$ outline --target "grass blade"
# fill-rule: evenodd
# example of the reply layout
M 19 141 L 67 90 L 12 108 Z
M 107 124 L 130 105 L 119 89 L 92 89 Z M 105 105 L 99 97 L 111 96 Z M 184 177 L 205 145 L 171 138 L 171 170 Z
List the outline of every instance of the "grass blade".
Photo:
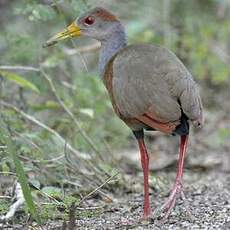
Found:
M 15 166 L 17 177 L 22 189 L 23 193 L 28 209 L 32 216 L 37 222 L 39 224 L 41 224 L 41 221 L 39 216 L 36 210 L 32 197 L 30 189 L 26 175 L 22 165 L 19 158 L 17 154 L 17 151 L 15 145 L 12 140 L 11 136 L 1 116 L 0 119 L 0 138 L 2 142 L 4 142 L 7 147 L 8 152 L 10 153 Z
M 24 88 L 26 88 L 36 92 L 36 93 L 40 93 L 40 92 L 36 85 L 35 85 L 31 82 L 25 79 L 19 75 L 11 72 L 5 71 L 0 71 L 0 75 L 5 78 L 16 83 L 18 85 Z

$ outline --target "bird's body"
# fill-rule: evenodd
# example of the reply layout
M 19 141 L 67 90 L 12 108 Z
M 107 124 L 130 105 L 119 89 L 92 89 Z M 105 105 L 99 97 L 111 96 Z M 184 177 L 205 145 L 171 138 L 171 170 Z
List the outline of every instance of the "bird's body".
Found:
M 174 132 L 180 123 L 182 112 L 191 120 L 196 124 L 202 123 L 202 111 L 201 100 L 197 90 L 197 86 L 192 77 L 179 59 L 171 52 L 165 48 L 144 44 L 146 45 L 134 45 L 128 46 L 117 52 L 109 61 L 105 68 L 103 79 L 109 93 L 116 113 L 131 129 L 135 131 L 145 128 L 158 130 L 169 134 Z
M 138 142 L 144 176 L 144 218 L 148 218 L 151 214 L 149 194 L 148 173 L 149 160 L 147 151 L 144 141 L 144 129 L 151 130 L 157 130 L 167 134 L 178 134 L 181 139 L 178 168 L 175 182 L 169 198 L 162 207 L 162 211 L 165 211 L 165 218 L 167 218 L 175 205 L 178 194 L 182 193 L 182 180 L 184 161 L 188 138 L 190 120 L 196 126 L 202 126 L 203 121 L 201 100 L 197 86 L 189 72 L 180 60 L 168 49 L 152 45 L 144 44 L 127 46 L 126 37 L 124 28 L 118 19 L 110 12 L 102 8 L 94 8 L 81 16 L 65 30 L 51 38 L 45 45 L 51 45 L 60 40 L 81 35 L 93 38 L 99 40 L 102 46 L 100 54 L 99 67 L 100 75 L 109 93 L 115 112 L 132 130 Z

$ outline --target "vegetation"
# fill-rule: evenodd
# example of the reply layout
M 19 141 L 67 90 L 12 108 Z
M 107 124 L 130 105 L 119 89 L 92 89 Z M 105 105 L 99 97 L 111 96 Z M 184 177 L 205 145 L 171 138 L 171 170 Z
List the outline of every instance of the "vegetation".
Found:
M 87 194 L 111 178 L 101 189 L 102 194 L 104 190 L 116 190 L 111 184 L 122 186 L 122 178 L 112 177 L 117 173 L 118 163 L 114 158 L 116 152 L 131 145 L 131 135 L 129 130 L 114 114 L 112 107 L 105 89 L 98 76 L 97 69 L 97 45 L 95 41 L 79 39 L 65 42 L 49 49 L 43 49 L 42 44 L 52 35 L 64 27 L 85 10 L 96 5 L 98 1 L 70 0 L 56 1 L 44 0 L 39 1 L 33 0 L 11 1 L 0 1 L 0 23 L 1 27 L 0 42 L 0 104 L 1 108 L 0 113 L 3 125 L 1 125 L 0 171 L 7 175 L 16 171 L 22 189 L 27 188 L 24 172 L 27 176 L 32 192 L 37 207 L 44 203 L 38 213 L 44 222 L 51 219 L 64 218 L 72 203 L 77 203 L 82 199 L 80 193 Z M 175 52 L 182 60 L 205 89 L 210 89 L 217 94 L 227 92 L 226 85 L 230 81 L 229 54 L 230 22 L 229 17 L 230 4 L 228 0 L 187 1 L 183 0 L 143 1 L 116 1 L 110 0 L 104 5 L 119 15 L 126 26 L 130 43 L 152 43 L 166 46 Z M 205 105 L 211 109 L 215 107 L 222 109 L 222 105 L 212 103 L 215 99 L 212 94 L 209 98 L 204 97 Z M 221 140 L 229 137 L 229 131 L 225 127 L 219 130 Z M 28 198 L 27 203 L 30 213 L 35 214 L 34 205 Z M 6 204 L 0 200 L 0 213 L 4 212 Z M 85 215 L 97 214 L 98 210 L 94 212 L 88 211 Z M 63 217 L 60 211 L 64 208 L 65 212 Z M 28 190 L 23 194 L 30 197 Z M 9 141 L 2 137 L 7 134 Z M 21 162 L 23 169 L 17 164 Z

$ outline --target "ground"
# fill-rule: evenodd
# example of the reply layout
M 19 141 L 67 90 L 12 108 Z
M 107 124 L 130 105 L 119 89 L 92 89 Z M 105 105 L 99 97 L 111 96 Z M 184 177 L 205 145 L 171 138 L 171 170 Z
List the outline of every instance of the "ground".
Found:
M 186 161 L 185 168 L 183 189 L 186 197 L 186 203 L 179 199 L 176 207 L 169 218 L 165 223 L 161 223 L 159 218 L 154 218 L 145 223 L 139 221 L 142 213 L 143 195 L 143 178 L 139 158 L 139 153 L 135 141 L 128 150 L 121 150 L 115 153 L 121 173 L 125 186 L 120 185 L 112 191 L 108 191 L 103 195 L 94 194 L 94 196 L 87 199 L 81 207 L 77 207 L 75 219 L 75 227 L 69 228 L 61 220 L 50 221 L 43 226 L 43 230 L 104 229 L 194 229 L 213 229 L 224 230 L 230 229 L 230 144 L 221 130 L 228 124 L 228 116 L 223 116 L 219 117 L 216 113 L 208 116 L 209 125 L 205 126 L 200 132 L 191 132 Z M 150 183 L 151 203 L 154 211 L 156 207 L 160 207 L 166 199 L 169 193 L 175 178 L 177 161 L 178 144 L 179 137 L 166 136 L 155 132 L 147 134 L 147 142 L 150 158 Z M 10 230 L 23 229 L 29 229 L 11 222 L 3 225 L 2 229 Z M 192 216 L 192 219 L 186 210 L 188 207 Z M 39 228 L 29 228 L 38 230 Z
M 126 185 L 129 189 L 116 194 L 111 194 L 113 202 L 104 206 L 99 215 L 93 216 L 86 218 L 77 218 L 76 223 L 76 229 L 174 229 L 207 229 L 211 230 L 217 229 L 221 230 L 230 229 L 230 144 L 225 137 L 222 139 L 216 130 L 220 130 L 228 124 L 228 116 L 223 116 L 217 113 L 213 114 L 208 114 L 208 119 L 209 125 L 205 126 L 202 130 L 195 133 L 192 129 L 188 150 L 188 154 L 186 160 L 183 186 L 187 202 L 187 205 L 179 199 L 176 207 L 166 223 L 162 224 L 156 218 L 147 223 L 139 223 L 142 212 L 143 196 L 143 179 L 139 161 L 139 154 L 136 148 L 121 152 L 120 167 L 124 169 L 124 174 Z M 150 156 L 150 164 L 151 174 L 150 178 L 151 194 L 151 202 L 153 210 L 163 204 L 169 193 L 175 178 L 177 159 L 178 145 L 178 137 L 169 137 L 156 133 L 150 133 L 147 139 L 147 144 Z M 98 206 L 96 199 L 90 201 L 88 206 Z M 185 209 L 188 205 L 193 218 L 191 220 Z M 46 229 L 57 229 L 57 225 L 53 228 L 51 226 Z
M 76 225 L 74 229 L 135 229 L 184 229 L 207 229 L 211 230 L 217 229 L 221 230 L 230 229 L 230 174 L 217 167 L 211 169 L 203 169 L 199 168 L 186 170 L 184 176 L 184 190 L 189 208 L 193 217 L 192 221 L 186 210 L 186 205 L 182 200 L 178 199 L 176 208 L 172 213 L 167 222 L 163 224 L 159 222 L 160 219 L 151 220 L 146 223 L 139 222 L 142 211 L 143 194 L 142 193 L 142 177 L 141 173 L 134 177 L 133 175 L 126 175 L 131 191 L 122 191 L 118 194 L 109 194 L 113 202 L 100 201 L 94 198 L 87 201 L 88 207 L 92 208 L 94 214 L 89 217 L 82 217 L 82 210 L 76 210 Z M 175 172 L 171 166 L 169 169 L 152 172 L 150 181 L 151 187 L 151 202 L 153 209 L 160 206 L 164 202 L 167 197 L 173 180 L 175 176 Z M 56 221 L 45 224 L 43 227 L 44 230 L 64 230 L 63 221 Z M 1 228 L 6 230 L 19 229 L 23 229 L 21 225 L 11 225 L 9 228 L 5 227 Z
M 185 209 L 185 204 L 180 200 L 178 200 L 176 208 L 166 223 L 162 224 L 157 220 L 152 220 L 148 223 L 140 223 L 139 221 L 142 211 L 142 204 L 143 198 L 142 194 L 138 193 L 125 194 L 121 197 L 114 197 L 114 203 L 105 206 L 101 214 L 93 217 L 77 219 L 76 222 L 76 229 L 174 229 L 172 230 L 181 229 L 221 229 L 225 230 L 230 229 L 230 174 L 213 170 L 204 171 L 204 172 L 199 171 L 195 172 L 189 170 L 185 172 L 184 183 L 184 189 L 191 213 L 193 217 L 193 220 L 191 220 Z M 167 191 L 163 191 L 159 188 L 151 194 L 151 202 L 153 207 L 159 206 L 167 198 Z M 61 229 L 61 223 L 58 227 L 57 223 L 51 223 L 44 229 Z M 166 174 L 165 172 L 158 172 L 157 175 L 160 178 L 164 178 Z M 169 171 L 167 174 L 171 177 L 173 177 L 174 173 Z

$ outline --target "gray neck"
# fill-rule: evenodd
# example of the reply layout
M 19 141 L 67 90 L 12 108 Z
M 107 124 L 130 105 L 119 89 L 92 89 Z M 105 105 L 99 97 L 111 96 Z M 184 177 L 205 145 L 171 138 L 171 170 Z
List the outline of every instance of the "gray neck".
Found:
M 101 42 L 101 48 L 99 62 L 99 66 L 100 76 L 103 77 L 106 65 L 109 61 L 116 53 L 127 45 L 126 40 L 126 35 L 124 29 L 124 28 L 120 23 L 115 26 L 113 34 L 109 36 L 109 38 L 102 41 Z

